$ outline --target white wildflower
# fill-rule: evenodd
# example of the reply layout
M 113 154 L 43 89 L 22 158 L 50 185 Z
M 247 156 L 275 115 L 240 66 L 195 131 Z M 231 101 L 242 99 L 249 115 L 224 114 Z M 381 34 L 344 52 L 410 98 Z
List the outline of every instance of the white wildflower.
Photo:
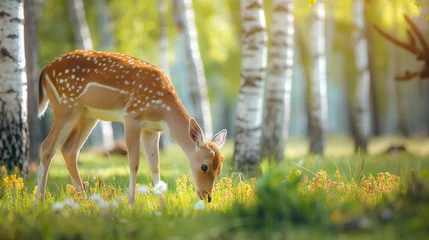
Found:
M 66 199 L 65 201 L 64 199 L 64 206 L 67 206 L 73 209 L 77 209 L 79 208 L 79 204 L 74 201 L 75 200 L 70 199 Z
M 119 204 L 123 203 L 125 201 L 125 197 L 124 196 L 120 196 L 116 198 L 116 202 Z
M 198 211 L 204 210 L 205 206 L 205 205 L 204 201 L 200 200 L 194 205 L 194 209 Z
M 162 195 L 166 190 L 167 192 L 167 184 L 163 181 L 161 181 L 157 183 L 152 190 L 153 191 L 155 195 Z
M 138 194 L 148 194 L 149 192 L 149 190 L 147 186 L 143 184 L 136 190 Z
M 115 201 L 113 201 L 109 203 L 109 206 L 113 208 L 118 208 L 119 204 Z
M 54 202 L 53 208 L 55 212 L 59 212 L 60 211 L 64 208 L 64 204 L 60 202 L 56 202 L 55 204 Z
M 160 216 L 163 214 L 159 211 L 155 211 L 154 214 L 156 216 Z
M 91 200 L 92 200 L 98 204 L 98 203 L 103 202 L 103 200 L 101 196 L 97 194 L 93 194 L 92 196 L 91 194 Z

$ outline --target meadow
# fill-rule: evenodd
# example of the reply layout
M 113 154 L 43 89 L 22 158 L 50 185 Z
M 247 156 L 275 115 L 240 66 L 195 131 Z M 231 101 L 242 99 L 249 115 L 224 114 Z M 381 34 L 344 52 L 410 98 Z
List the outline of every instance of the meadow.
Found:
M 161 153 L 161 179 L 167 183 L 169 189 L 160 197 L 154 193 L 147 162 L 143 156 L 137 181 L 139 192 L 135 206 L 130 206 L 127 202 L 129 170 L 126 157 L 120 156 L 103 157 L 91 151 L 85 151 L 80 155 L 79 166 L 82 178 L 85 182 L 86 195 L 79 193 L 73 188 L 66 168 L 59 152 L 54 157 L 48 180 L 48 191 L 46 201 L 35 210 L 33 204 L 36 187 L 36 168 L 30 165 L 30 174 L 25 178 L 1 169 L 0 192 L 0 239 L 133 239 L 260 239 L 266 237 L 270 239 L 308 239 L 316 236 L 321 239 L 376 239 L 423 238 L 429 234 L 429 163 L 428 156 L 429 142 L 420 139 L 412 140 L 390 137 L 371 140 L 368 156 L 358 152 L 353 155 L 353 144 L 347 137 L 336 136 L 328 138 L 325 157 L 306 156 L 307 140 L 294 138 L 288 142 L 285 160 L 278 164 L 266 160 L 261 163 L 261 172 L 250 178 L 247 173 L 237 173 L 232 166 L 232 142 L 227 143 L 224 152 L 226 160 L 222 173 L 217 181 L 212 203 L 203 203 L 197 199 L 185 154 L 175 145 Z M 386 153 L 386 149 L 393 144 L 403 144 L 409 152 Z

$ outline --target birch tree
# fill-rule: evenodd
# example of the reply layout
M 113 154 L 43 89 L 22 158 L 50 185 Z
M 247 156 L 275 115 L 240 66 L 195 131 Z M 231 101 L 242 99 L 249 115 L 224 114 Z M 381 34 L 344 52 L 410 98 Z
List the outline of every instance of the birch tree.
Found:
M 28 106 L 29 152 L 29 161 L 38 161 L 40 156 L 40 145 L 43 141 L 42 130 L 42 121 L 37 117 L 38 99 L 38 84 L 40 71 L 38 65 L 39 47 L 39 43 L 37 35 L 36 6 L 35 1 L 26 0 L 24 3 L 24 12 L 25 22 L 24 26 L 25 44 L 26 70 L 27 74 L 28 94 L 27 102 Z
M 240 170 L 248 170 L 252 171 L 256 164 L 260 162 L 261 158 L 262 118 L 263 97 L 264 83 L 266 65 L 267 45 L 266 47 L 267 37 L 264 13 L 262 0 L 241 0 L 242 38 L 242 64 L 240 84 L 240 91 L 238 97 L 236 124 L 236 130 L 234 154 L 234 160 Z
M 263 149 L 263 155 L 281 161 L 284 157 L 285 142 L 287 138 L 289 125 L 292 76 L 294 29 L 293 0 L 274 0 L 272 18 L 270 59 L 268 67 L 270 71 L 267 79 L 266 102 L 266 114 L 264 122 Z
M 161 69 L 168 75 L 166 76 L 170 76 L 169 66 L 168 59 L 168 47 L 167 24 L 167 4 L 166 0 L 158 0 L 159 24 L 159 62 Z M 160 149 L 163 149 L 168 146 L 169 142 L 169 140 L 165 133 L 161 133 L 160 142 Z
M 25 170 L 28 156 L 28 140 L 27 117 L 27 82 L 25 68 L 24 28 L 24 21 L 23 0 L 2 0 L 0 4 L 0 81 L 0 165 L 5 165 L 9 171 L 12 171 L 16 165 L 20 170 Z
M 354 138 L 356 151 L 359 149 L 365 152 L 367 151 L 368 139 L 371 131 L 370 96 L 370 75 L 368 59 L 368 48 L 365 25 L 364 4 L 363 0 L 354 0 L 353 8 L 354 8 L 355 29 L 354 36 L 354 52 L 357 77 L 356 86 L 354 113 L 354 120 L 353 122 L 355 131 Z
M 67 0 L 70 20 L 72 24 L 77 46 L 80 49 L 93 49 L 93 45 L 92 40 L 89 29 L 86 19 L 83 0 Z M 106 149 L 110 149 L 114 146 L 114 142 L 113 131 L 111 122 L 99 121 L 95 127 L 90 137 L 90 142 L 96 147 L 102 147 Z M 103 139 L 100 143 L 97 139 Z
M 309 89 L 310 96 L 307 96 L 310 105 L 309 114 L 309 130 L 310 144 L 309 153 L 314 154 L 323 155 L 325 142 L 325 133 L 327 125 L 328 108 L 327 97 L 326 65 L 325 46 L 325 6 L 323 2 L 319 0 L 314 5 L 315 11 L 312 12 L 311 17 L 311 32 L 310 36 L 311 42 L 312 65 L 311 83 Z
M 191 99 L 194 110 L 194 117 L 203 129 L 206 137 L 211 138 L 212 134 L 212 122 L 210 105 L 209 101 L 203 62 L 202 62 L 198 40 L 198 35 L 196 27 L 192 0 L 177 0 L 178 8 L 180 9 L 178 12 L 181 19 L 185 41 L 185 49 L 188 60 L 187 59 L 187 64 L 189 80 L 189 86 L 191 95 Z

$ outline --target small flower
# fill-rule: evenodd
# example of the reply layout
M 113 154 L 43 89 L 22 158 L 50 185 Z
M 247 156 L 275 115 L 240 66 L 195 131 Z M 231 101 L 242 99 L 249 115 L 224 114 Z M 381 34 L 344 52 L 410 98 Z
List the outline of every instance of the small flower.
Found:
M 113 201 L 109 203 L 109 206 L 112 208 L 118 208 L 119 204 L 115 201 Z
M 79 204 L 74 201 L 75 200 L 70 199 L 66 199 L 65 201 L 64 199 L 64 206 L 68 206 L 73 209 L 77 209 L 79 208 Z
M 298 169 L 297 171 L 296 169 L 296 175 L 299 176 L 300 176 L 302 172 L 300 172 L 302 171 Z
M 55 202 L 57 203 L 54 203 L 53 208 L 55 212 L 59 212 L 60 211 L 64 208 L 64 204 L 59 202 Z
M 144 185 L 142 185 L 137 189 L 137 193 L 140 194 L 148 194 L 149 192 L 149 190 L 147 186 L 143 184 Z
M 92 196 L 91 194 L 91 200 L 92 200 L 98 204 L 98 203 L 103 202 L 103 200 L 101 196 L 97 194 L 93 194 Z
M 199 201 L 194 205 L 194 209 L 198 211 L 204 210 L 205 206 L 205 205 L 204 201 L 201 200 Z
M 154 194 L 159 196 L 163 194 L 163 193 L 168 190 L 166 189 L 168 188 L 166 183 L 163 181 L 159 181 L 161 182 L 158 182 L 152 190 L 154 193 Z

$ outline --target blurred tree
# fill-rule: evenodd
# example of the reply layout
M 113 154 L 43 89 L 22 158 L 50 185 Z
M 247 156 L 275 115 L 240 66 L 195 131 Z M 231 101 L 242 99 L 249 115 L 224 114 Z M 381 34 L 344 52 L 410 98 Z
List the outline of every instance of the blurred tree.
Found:
M 291 86 L 292 82 L 292 71 L 294 47 L 294 16 L 293 12 L 294 8 L 293 0 L 273 0 L 273 7 L 271 33 L 270 39 L 271 45 L 271 57 L 268 63 L 269 73 L 267 80 L 266 101 L 266 114 L 264 119 L 263 140 L 263 155 L 278 161 L 283 160 L 285 144 L 288 134 L 290 114 Z
M 306 92 L 311 94 L 306 97 L 310 100 L 309 120 L 309 129 L 310 145 L 309 152 L 312 154 L 324 155 L 325 133 L 327 125 L 328 108 L 327 97 L 327 80 L 325 48 L 325 7 L 323 1 L 319 1 L 314 4 L 314 10 L 310 17 L 311 17 L 311 31 L 310 38 L 312 42 L 311 47 L 312 63 L 313 67 L 312 69 L 310 91 Z
M 355 98 L 353 116 L 354 120 L 352 122 L 355 130 L 354 134 L 355 150 L 359 149 L 365 153 L 367 150 L 368 141 L 371 129 L 370 101 L 370 76 L 368 58 L 368 47 L 366 35 L 364 3 L 363 0 L 354 0 L 354 6 L 353 4 L 355 21 L 354 38 L 354 53 L 357 77 L 355 92 L 354 96 Z
M 371 127 L 372 134 L 375 136 L 381 136 L 381 125 L 382 125 L 379 108 L 379 99 L 377 95 L 376 68 L 374 61 L 375 56 L 374 53 L 374 43 L 373 45 L 374 40 L 373 33 L 371 30 L 368 14 L 369 14 L 368 8 L 371 6 L 365 0 L 363 1 L 364 7 L 364 11 L 365 9 L 364 16 L 365 24 L 364 33 L 366 37 L 367 47 L 368 70 L 369 72 L 370 90 L 369 97 L 370 105 Z
M 24 5 L 24 14 L 25 22 L 24 26 L 25 44 L 26 70 L 27 74 L 28 96 L 27 100 L 28 110 L 28 119 L 27 119 L 29 130 L 29 160 L 36 162 L 40 159 L 40 146 L 43 140 L 42 127 L 42 121 L 37 117 L 38 101 L 39 69 L 38 63 L 39 53 L 39 43 L 37 33 L 36 1 L 32 0 L 25 0 Z
M 112 51 L 115 49 L 114 38 L 115 34 L 115 30 L 113 26 L 113 21 L 110 10 L 108 5 L 107 0 L 96 0 L 97 18 L 97 24 L 98 34 L 95 35 L 99 38 L 98 49 L 102 51 Z M 124 128 L 123 123 L 117 122 L 112 122 L 111 125 L 112 127 L 114 140 L 123 140 L 124 134 Z M 102 138 L 102 125 L 98 124 L 98 128 L 96 128 L 93 134 L 96 138 Z
M 263 95 L 266 65 L 267 45 L 266 47 L 267 38 L 264 12 L 262 0 L 241 0 L 242 32 L 242 64 L 240 86 L 240 91 L 238 97 L 235 144 L 234 155 L 234 160 L 239 170 L 244 170 L 253 171 L 261 159 L 262 121 Z
M 24 20 L 23 1 L 13 0 L 15 1 L 0 1 L 0 30 L 2 33 L 0 37 L 0 129 L 0 165 L 5 165 L 10 172 L 13 172 L 15 165 L 20 171 L 26 172 L 28 157 L 28 139 L 27 116 L 27 82 L 25 68 L 24 29 Z
M 163 70 L 166 74 L 166 75 L 170 77 L 168 57 L 168 46 L 167 23 L 167 4 L 166 0 L 158 0 L 159 25 L 159 65 Z M 169 146 L 170 141 L 168 137 L 164 132 L 161 135 L 159 142 L 159 146 L 160 150 L 162 150 Z
M 93 45 L 88 25 L 86 21 L 84 5 L 83 4 L 83 0 L 67 0 L 68 5 L 69 15 L 73 28 L 76 41 L 79 49 L 93 49 Z M 90 136 L 90 141 L 94 147 L 109 149 L 113 147 L 114 145 L 113 131 L 111 122 L 99 121 L 93 130 Z
M 206 79 L 198 41 L 198 35 L 195 23 L 195 19 L 192 0 L 178 0 L 176 2 L 180 18 L 182 19 L 184 36 L 185 38 L 185 44 L 186 55 L 188 59 L 187 63 L 189 83 L 189 86 L 194 113 L 195 118 L 202 128 L 206 136 L 210 138 L 213 136 L 212 129 L 212 123 L 211 112 L 206 83 Z

